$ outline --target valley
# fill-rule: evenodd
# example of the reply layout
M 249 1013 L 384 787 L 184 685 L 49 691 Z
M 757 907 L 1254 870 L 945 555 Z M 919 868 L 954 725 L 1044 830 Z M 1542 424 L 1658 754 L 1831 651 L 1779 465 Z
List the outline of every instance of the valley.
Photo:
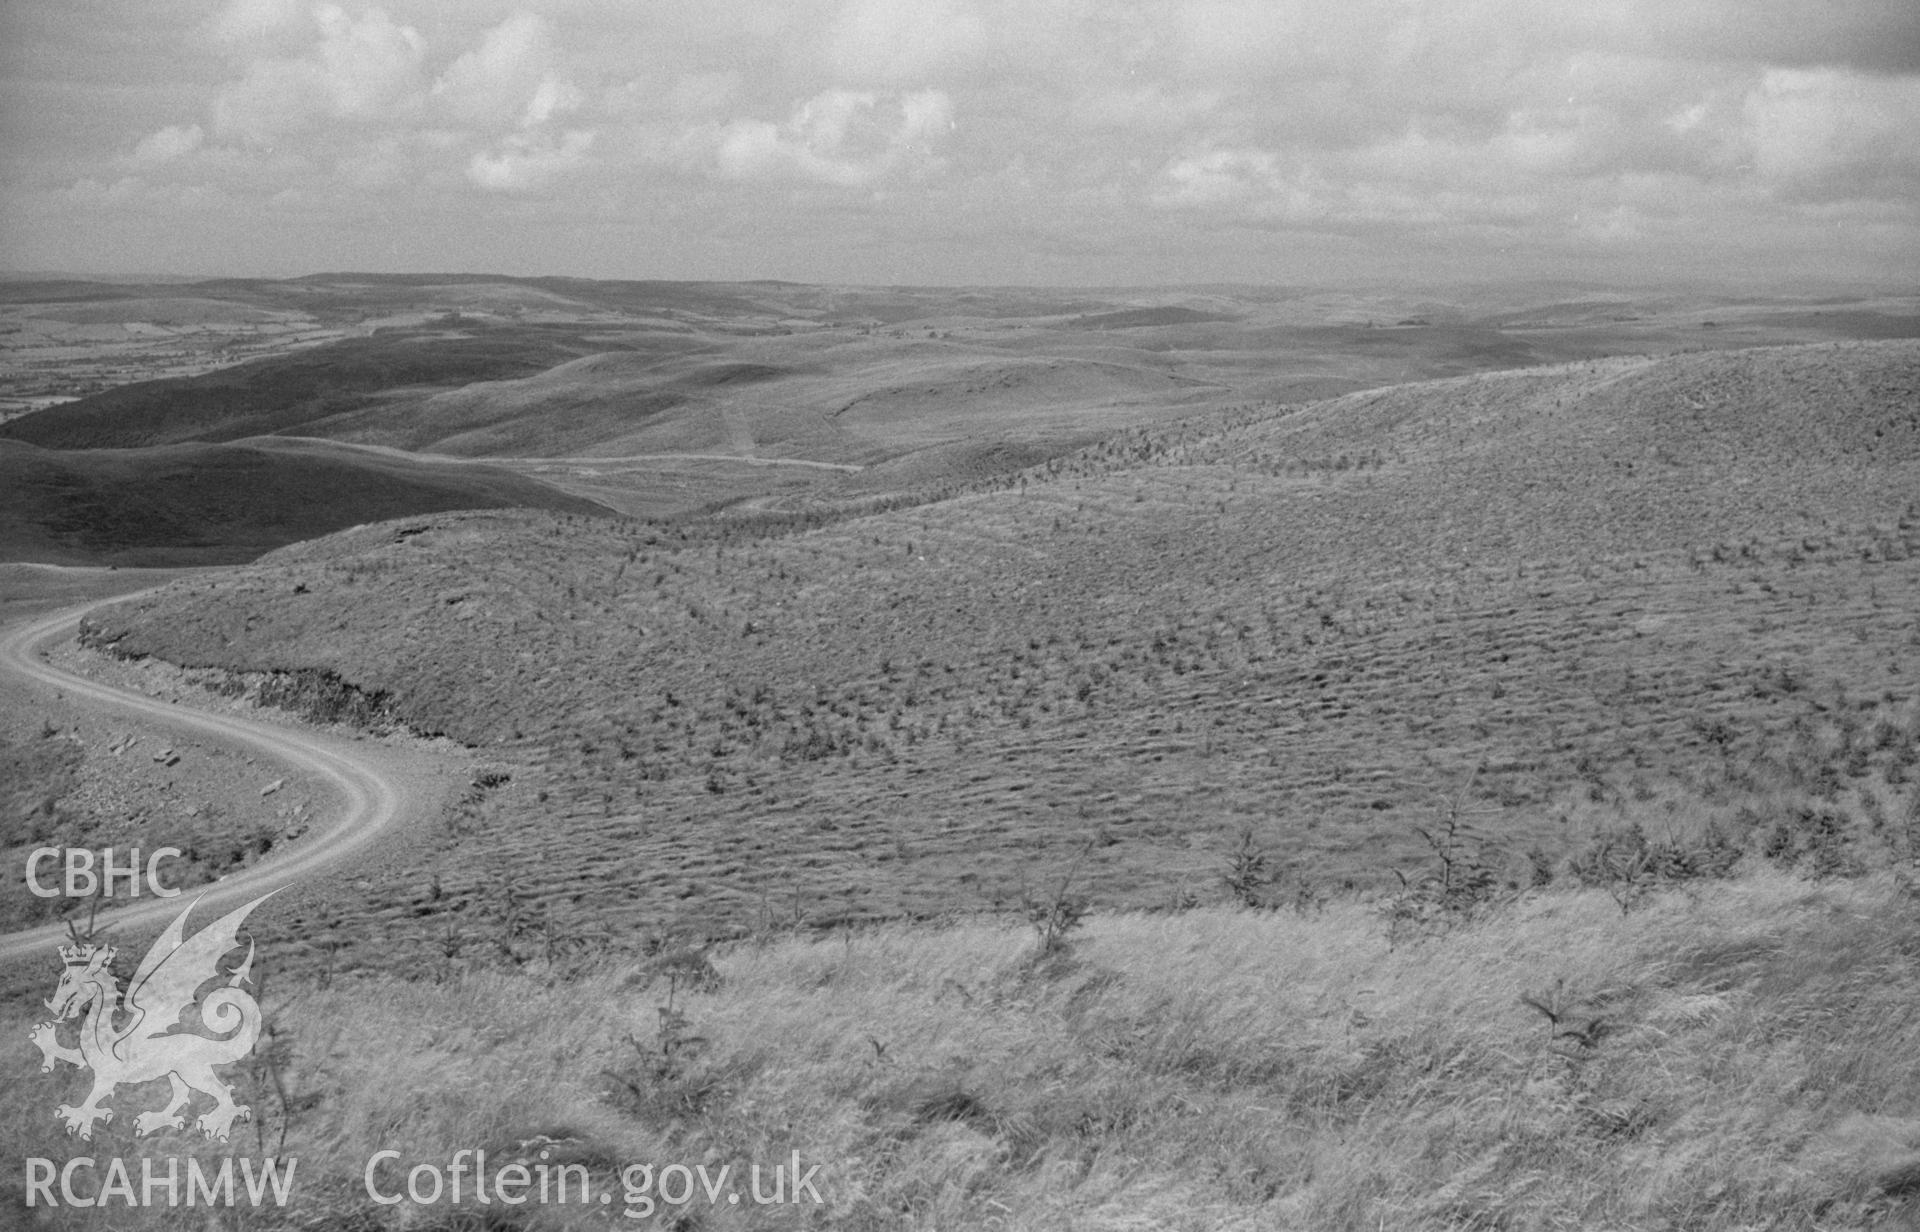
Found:
M 38 845 L 192 842 L 191 879 L 226 899 L 292 877 L 251 926 L 275 940 L 248 1150 L 286 1142 L 324 1179 L 299 1218 L 384 1219 L 356 1195 L 365 1155 L 400 1132 L 418 1159 L 484 1143 L 504 1159 L 546 1143 L 611 1187 L 623 1160 L 817 1155 L 830 1161 L 837 1226 L 1374 1227 L 1898 1228 L 1920 1198 L 1912 959 L 1920 913 L 1920 313 L 1907 297 L 1776 298 L 1538 288 L 1422 294 L 1233 288 L 1055 292 L 335 276 L 194 288 L 195 301 L 291 314 L 335 333 L 224 368 L 116 386 L 0 424 L 0 621 L 47 646 L 0 681 L 0 751 L 10 779 L 0 857 L 19 867 Z M 367 812 L 287 748 L 384 765 L 402 796 L 385 829 L 327 831 Z M 49 986 L 46 932 L 0 969 L 23 1034 Z M 45 1121 L 67 1073 L 11 1088 L 0 1120 Z M 805 1216 L 717 1211 L 713 1227 L 804 1226 Z M 6 926 L 50 928 L 59 904 L 14 909 Z M 69 640 L 46 622 L 90 602 Z M 154 1150 L 225 1149 L 163 1134 Z

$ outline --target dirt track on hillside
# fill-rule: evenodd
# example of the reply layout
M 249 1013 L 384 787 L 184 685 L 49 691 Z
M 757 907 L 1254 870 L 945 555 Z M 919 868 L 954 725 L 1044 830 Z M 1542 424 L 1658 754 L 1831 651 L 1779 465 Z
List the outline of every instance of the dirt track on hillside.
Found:
M 254 866 L 235 871 L 215 884 L 162 900 L 146 896 L 99 914 L 100 927 L 113 926 L 118 937 L 133 929 L 157 927 L 191 902 L 197 904 L 189 927 L 212 921 L 216 913 L 279 888 L 299 885 L 369 849 L 402 823 L 434 816 L 445 793 L 446 767 L 429 764 L 418 752 L 391 747 L 379 742 L 197 709 L 95 681 L 55 667 L 44 656 L 45 647 L 73 635 L 78 621 L 97 601 L 28 619 L 0 631 L 0 673 L 58 691 L 71 703 L 235 745 L 325 783 L 336 803 L 323 825 L 303 841 Z M 64 925 L 47 925 L 0 936 L 0 963 L 44 951 L 65 935 Z M 6 870 L 9 881 L 23 871 Z

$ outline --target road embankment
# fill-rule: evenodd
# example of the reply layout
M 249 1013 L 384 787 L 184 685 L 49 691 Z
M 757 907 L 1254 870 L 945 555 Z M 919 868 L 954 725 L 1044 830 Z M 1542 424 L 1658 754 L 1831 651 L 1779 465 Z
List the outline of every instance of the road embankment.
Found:
M 0 674 L 28 687 L 57 692 L 63 703 L 223 744 L 321 783 L 329 807 L 301 841 L 276 850 L 271 857 L 174 898 L 139 897 L 100 912 L 96 924 L 114 929 L 117 936 L 163 924 L 191 900 L 198 903 L 190 926 L 276 888 L 295 887 L 292 902 L 306 896 L 297 891 L 350 865 L 412 824 L 434 819 L 461 768 L 457 754 L 428 752 L 416 741 L 388 741 L 213 709 L 213 698 L 204 709 L 187 699 L 163 699 L 80 675 L 49 660 L 49 649 L 73 638 L 82 617 L 106 599 L 18 619 L 0 630 Z M 0 936 L 0 963 L 44 952 L 65 936 L 65 924 L 52 924 Z M 24 868 L 4 870 L 6 879 L 24 892 Z

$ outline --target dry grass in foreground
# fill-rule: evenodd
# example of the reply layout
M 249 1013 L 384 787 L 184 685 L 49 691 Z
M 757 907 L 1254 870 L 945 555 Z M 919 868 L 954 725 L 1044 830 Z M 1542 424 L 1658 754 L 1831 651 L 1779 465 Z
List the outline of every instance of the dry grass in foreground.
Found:
M 747 1166 L 800 1156 L 818 1165 L 825 1206 L 660 1208 L 650 1226 L 1043 1229 L 1817 1229 L 1914 1227 L 1920 1206 L 1920 896 L 1901 874 L 1812 882 L 1759 867 L 1733 879 L 1656 892 L 1626 911 L 1602 890 L 1539 890 L 1446 932 L 1390 947 L 1379 904 L 1347 899 L 1304 913 L 1216 909 L 1093 918 L 1045 955 L 1029 929 L 990 922 L 888 927 L 827 938 L 766 937 L 704 960 L 690 955 L 561 980 L 483 972 L 436 984 L 372 977 L 266 990 L 273 1031 L 252 1079 L 256 1123 L 237 1127 L 236 1152 L 300 1158 L 297 1207 L 247 1214 L 244 1227 L 622 1227 L 604 1207 L 528 1207 L 483 1224 L 480 1207 L 374 1207 L 360 1187 L 365 1160 L 378 1149 L 442 1166 L 461 1147 L 489 1147 L 494 1164 L 544 1147 L 591 1170 L 597 1194 L 630 1162 Z M 180 1135 L 81 1146 L 58 1138 L 49 1111 L 72 1083 L 71 1073 L 18 1082 L 0 1100 L 9 1154 L 179 1154 L 199 1148 Z M 180 1212 L 125 1226 L 203 1227 Z M 25 1032 L 16 1008 L 0 1033 Z

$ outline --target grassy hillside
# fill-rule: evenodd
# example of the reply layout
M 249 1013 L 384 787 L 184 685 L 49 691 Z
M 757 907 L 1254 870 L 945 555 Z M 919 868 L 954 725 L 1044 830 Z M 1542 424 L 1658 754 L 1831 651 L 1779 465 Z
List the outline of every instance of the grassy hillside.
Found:
M 1449 814 L 1490 842 L 1488 861 L 1506 879 L 1624 832 L 1631 816 L 1668 844 L 1766 845 L 1784 864 L 1832 862 L 1841 831 L 1902 859 L 1920 838 L 1913 780 L 1920 744 L 1915 654 L 1920 645 L 1920 429 L 1913 412 L 1920 346 L 1885 343 L 1626 360 L 1451 381 L 1138 430 L 952 499 L 837 520 L 750 518 L 651 526 L 525 514 L 460 514 L 363 529 L 285 550 L 212 586 L 178 590 L 105 613 L 90 637 L 121 652 L 249 672 L 322 668 L 387 701 L 392 718 L 474 744 L 511 771 L 451 819 L 446 849 L 387 868 L 354 909 L 387 936 L 429 936 L 505 893 L 614 932 L 738 929 L 793 899 L 813 922 L 1010 906 L 1042 871 L 1089 847 L 1082 876 L 1101 904 L 1142 906 L 1223 894 L 1214 872 L 1242 831 L 1280 855 L 1281 872 L 1324 887 L 1385 884 L 1432 853 L 1413 828 Z
M 292 1208 L 251 1215 L 250 1228 L 606 1228 L 610 1211 L 594 1202 L 514 1208 L 447 1205 L 378 1207 L 365 1196 L 362 1173 L 377 1150 L 402 1152 L 378 1182 L 398 1192 L 411 1164 L 443 1168 L 457 1150 L 487 1149 L 490 1171 L 510 1161 L 572 1163 L 624 1213 L 623 1170 L 636 1163 L 729 1171 L 718 1203 L 650 1179 L 630 1209 L 668 1226 L 713 1228 L 1316 1229 L 1606 1228 L 1705 1231 L 1911 1228 L 1920 1217 L 1919 898 L 1910 879 L 1809 882 L 1758 871 L 1649 897 L 1627 913 L 1600 889 L 1531 891 L 1442 933 L 1392 944 L 1375 905 L 1351 900 L 1304 912 L 1201 911 L 1096 917 L 1048 953 L 1026 928 L 991 922 L 760 939 L 722 952 L 614 964 L 535 960 L 520 974 L 438 955 L 435 978 L 266 979 L 267 1035 L 240 1082 L 256 1119 L 236 1127 L 235 1153 L 299 1159 Z M 76 1080 L 31 1072 L 0 1093 L 0 1137 L 21 1157 L 46 1154 L 52 1109 Z M 749 1168 L 786 1164 L 798 1151 L 822 1201 L 753 1206 Z M 95 1146 L 123 1156 L 225 1153 L 194 1135 L 169 1132 Z M 123 1226 L 199 1229 L 204 1214 L 181 1208 Z M 45 1227 L 95 1227 L 97 1212 L 58 1211 Z M 9 1007 L 0 1030 L 23 1036 L 35 1017 Z
M 606 512 L 590 502 L 496 468 L 442 465 L 297 442 L 226 445 L 191 444 L 128 450 L 48 450 L 0 439 L 0 559 L 61 564 L 164 566 L 236 563 L 253 559 L 274 548 L 368 522 L 442 510 L 523 506 L 588 514 Z
M 1433 293 L 1252 287 L 1166 289 L 842 288 L 780 283 L 698 284 L 456 276 L 331 274 L 282 281 L 227 280 L 159 287 L 27 283 L 0 289 L 0 349 L 18 361 L 23 407 L 60 393 L 60 371 L 85 398 L 22 416 L 3 433 L 50 448 L 128 447 L 286 433 L 467 454 L 637 453 L 693 449 L 874 462 L 929 444 L 1093 433 L 1164 418 L 1174 408 L 1311 397 L 1397 382 L 1607 355 L 1834 339 L 1920 337 L 1920 313 L 1911 297 L 1773 298 L 1526 286 Z M 135 379 L 142 363 L 158 372 L 203 371 L 158 382 Z
M 133 383 L 0 424 L 0 436 L 53 449 L 132 448 L 195 442 L 225 442 L 268 433 L 295 433 L 314 421 L 381 402 L 398 390 L 451 387 L 537 371 L 577 355 L 572 336 L 522 328 L 511 331 L 397 330 L 348 339 L 198 376 Z

